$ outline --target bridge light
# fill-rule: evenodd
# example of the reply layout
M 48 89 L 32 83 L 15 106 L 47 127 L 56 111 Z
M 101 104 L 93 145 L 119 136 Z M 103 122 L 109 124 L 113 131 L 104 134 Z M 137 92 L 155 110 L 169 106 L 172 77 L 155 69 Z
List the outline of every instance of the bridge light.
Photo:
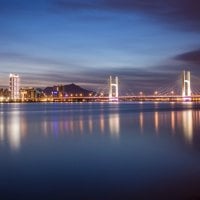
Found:
M 157 95 L 158 93 L 158 91 L 156 91 L 155 90 L 154 95 Z
M 141 90 L 139 93 L 142 97 L 143 93 Z
M 171 91 L 172 96 L 174 93 L 174 91 Z

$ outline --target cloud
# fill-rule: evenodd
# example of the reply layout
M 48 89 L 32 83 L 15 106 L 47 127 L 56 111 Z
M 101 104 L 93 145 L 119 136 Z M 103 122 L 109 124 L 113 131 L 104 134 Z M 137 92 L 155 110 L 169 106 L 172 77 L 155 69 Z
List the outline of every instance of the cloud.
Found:
M 90 89 L 98 91 L 108 89 L 108 78 L 110 75 L 115 76 L 119 76 L 120 84 L 120 92 L 123 94 L 129 93 L 133 93 L 137 94 L 141 90 L 147 93 L 151 93 L 159 88 L 172 88 L 173 86 L 180 77 L 181 71 L 184 69 L 182 65 L 176 65 L 171 63 L 167 66 L 163 66 L 163 65 L 138 69 L 130 66 L 126 67 L 110 68 L 103 65 L 104 71 L 100 68 L 91 70 L 90 66 L 80 69 L 79 67 L 77 71 L 73 66 L 73 70 L 66 69 L 67 64 L 63 62 L 55 60 L 51 58 L 36 57 L 18 53 L 10 52 L 0 52 L 0 60 L 13 61 L 19 64 L 21 69 L 21 63 L 25 63 L 25 67 L 30 66 L 34 66 L 34 69 L 30 71 L 30 69 L 17 72 L 20 74 L 22 86 L 44 87 L 58 84 L 62 84 L 75 83 Z M 36 70 L 36 66 L 40 69 L 41 66 L 43 66 L 42 70 Z M 44 66 L 48 67 L 44 71 Z M 13 68 L 17 70 L 17 67 Z M 7 70 L 11 70 L 10 68 Z
M 189 64 L 200 65 L 200 49 L 196 49 L 198 50 L 195 50 L 183 53 L 174 57 L 176 58 L 174 59 L 185 62 Z
M 43 88 L 47 86 L 51 86 L 59 84 L 67 84 L 74 83 L 79 85 L 87 89 L 93 90 L 99 92 L 101 91 L 108 92 L 108 79 L 110 75 L 119 77 L 120 93 L 121 95 L 132 94 L 137 94 L 142 91 L 146 94 L 152 94 L 156 90 L 160 92 L 173 90 L 180 93 L 181 83 L 181 77 L 182 65 L 171 65 L 167 66 L 158 66 L 148 70 L 125 67 L 127 68 L 121 67 L 117 69 L 110 69 L 108 68 L 104 70 L 99 69 L 93 70 L 89 70 L 89 69 L 81 71 L 81 70 L 71 72 L 50 70 L 43 72 L 38 71 L 30 72 L 24 72 L 20 73 L 22 87 L 32 86 L 33 87 L 39 87 Z M 2 73 L 2 78 L 6 75 Z M 200 75 L 198 72 L 194 75 Z M 5 77 L 8 79 L 8 76 Z
M 108 79 L 110 75 L 115 76 L 119 76 L 120 86 L 120 94 L 138 94 L 141 90 L 146 94 L 153 94 L 154 90 L 163 91 L 169 91 L 173 90 L 180 91 L 181 75 L 181 71 L 185 69 L 188 70 L 184 67 L 188 66 L 188 63 L 193 63 L 195 59 L 194 58 L 200 58 L 198 57 L 200 50 L 196 50 L 194 51 L 188 52 L 175 56 L 170 63 L 170 61 L 164 65 L 157 65 L 139 69 L 129 66 L 125 67 L 123 66 L 115 68 L 111 68 L 104 66 L 102 66 L 104 70 L 100 68 L 92 69 L 89 66 L 82 69 L 78 68 L 78 70 L 74 69 L 70 71 L 64 67 L 66 64 L 60 61 L 60 62 L 51 58 L 36 57 L 18 53 L 10 52 L 0 52 L 0 60 L 19 61 L 19 64 L 24 62 L 30 65 L 30 63 L 39 67 L 43 65 L 48 67 L 45 71 L 44 69 L 38 70 L 26 70 L 19 72 L 21 78 L 21 82 L 23 87 L 30 86 L 37 87 L 41 87 L 52 86 L 58 84 L 65 84 L 74 83 L 84 87 L 88 89 L 94 90 L 98 92 L 103 90 L 104 91 L 108 91 Z M 195 63 L 190 65 L 189 70 L 198 77 L 200 74 L 196 64 L 200 61 L 197 59 Z M 4 82 L 0 81 L 1 85 L 5 85 L 5 82 L 8 82 L 8 74 L 6 75 L 5 73 L 0 77 L 4 79 Z M 11 70 L 9 67 L 7 70 Z M 195 84 L 199 85 L 199 82 Z M 25 65 L 26 67 L 29 65 Z M 17 70 L 17 66 L 15 69 Z M 193 82 L 195 81 L 193 78 Z
M 18 53 L 14 52 L 0 52 L 0 57 L 1 61 L 3 60 L 16 61 L 14 62 L 18 61 L 31 64 L 32 63 L 44 65 L 58 65 L 63 66 L 66 64 L 64 63 L 50 58 L 38 57 L 31 56 L 27 54 Z
M 90 9 L 97 10 L 102 10 L 114 12 L 129 13 L 129 14 L 134 13 L 141 13 L 148 17 L 150 16 L 156 20 L 160 20 L 164 21 L 169 24 L 177 26 L 183 28 L 187 30 L 196 30 L 200 31 L 200 0 L 167 0 L 163 1 L 157 0 L 94 0 L 84 0 L 86 1 L 78 0 L 54 0 L 56 6 L 63 10 L 67 9 L 70 10 L 92 10 Z

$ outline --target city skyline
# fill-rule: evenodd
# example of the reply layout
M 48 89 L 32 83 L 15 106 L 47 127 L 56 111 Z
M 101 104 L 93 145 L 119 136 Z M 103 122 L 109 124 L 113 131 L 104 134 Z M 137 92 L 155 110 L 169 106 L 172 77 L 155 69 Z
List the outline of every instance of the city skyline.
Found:
M 147 92 L 158 85 L 164 85 L 176 79 L 177 75 L 183 70 L 191 70 L 194 75 L 200 77 L 200 73 L 198 68 L 200 63 L 200 24 L 199 17 L 200 4 L 197 0 L 187 1 L 173 0 L 168 0 L 161 2 L 157 0 L 144 1 L 128 0 L 87 1 L 75 0 L 40 0 L 32 1 L 0 0 L 1 6 L 1 18 L 0 22 L 1 26 L 0 39 L 1 43 L 0 52 L 0 86 L 7 86 L 8 78 L 8 74 L 13 73 L 19 74 L 22 79 L 22 86 L 45 87 L 49 85 L 70 83 L 74 82 L 84 87 L 91 89 L 96 89 L 105 83 L 108 76 L 113 75 L 119 76 L 123 82 L 120 86 L 125 87 L 130 84 L 133 90 L 139 88 Z
M 101 101 L 118 102 L 119 100 L 124 101 L 154 101 L 175 102 L 173 101 L 186 102 L 199 101 L 199 96 L 200 98 L 198 87 L 194 92 L 191 88 L 191 72 L 183 70 L 181 74 L 181 88 L 176 89 L 176 85 L 171 88 L 160 88 L 160 90 L 156 90 L 151 94 L 147 94 L 141 91 L 137 94 L 133 94 L 127 93 L 125 94 L 119 93 L 119 81 L 118 77 L 109 76 L 108 86 L 105 90 L 97 91 L 90 91 L 72 83 L 68 85 L 59 85 L 49 86 L 44 89 L 39 88 L 27 87 L 20 87 L 20 76 L 17 74 L 10 74 L 9 89 L 1 89 L 0 93 L 1 102 L 17 102 L 39 102 L 58 101 L 62 102 L 67 101 L 69 102 L 74 101 Z

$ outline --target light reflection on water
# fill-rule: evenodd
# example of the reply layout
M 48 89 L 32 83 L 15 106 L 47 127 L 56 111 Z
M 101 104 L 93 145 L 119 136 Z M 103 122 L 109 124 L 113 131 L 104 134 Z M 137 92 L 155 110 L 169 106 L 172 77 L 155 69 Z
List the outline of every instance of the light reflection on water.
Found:
M 156 112 L 154 113 L 154 117 L 155 123 L 154 121 L 155 125 L 155 132 L 158 133 L 159 129 L 159 117 L 158 112 Z
M 4 139 L 4 118 L 2 117 L 0 117 L 0 141 L 3 141 Z
M 12 113 L 10 117 L 10 124 L 7 124 L 8 132 L 8 136 L 10 145 L 12 149 L 16 150 L 20 148 L 21 138 L 21 137 L 24 132 L 23 131 L 23 127 L 27 124 L 23 122 L 21 125 L 20 120 L 20 113 L 19 111 L 16 111 L 12 112 Z
M 139 118 L 139 124 L 141 132 L 142 133 L 143 133 L 144 121 L 144 116 L 142 115 L 145 115 L 141 112 L 140 111 Z
M 119 114 L 113 114 L 109 115 L 109 128 L 111 136 L 113 136 L 115 138 L 119 138 L 120 130 L 120 118 Z
M 92 134 L 93 130 L 93 124 L 92 117 L 93 116 L 89 115 L 88 123 L 89 129 L 89 133 Z
M 180 135 L 188 144 L 192 145 L 194 138 L 194 126 L 197 134 L 200 127 L 199 124 L 200 114 L 200 110 L 191 109 L 191 104 L 189 105 L 189 109 L 177 110 L 169 110 L 177 106 L 174 104 L 168 104 L 167 110 L 158 109 L 163 107 L 158 104 L 153 104 L 147 105 L 148 111 L 144 109 L 146 105 L 134 104 L 130 104 L 124 108 L 122 104 L 93 104 L 95 105 L 89 104 L 89 109 L 87 104 L 75 108 L 70 110 L 67 104 L 65 108 L 59 109 L 59 103 L 55 110 L 52 108 L 44 112 L 41 110 L 36 113 L 34 107 L 37 108 L 38 104 L 34 104 L 26 105 L 23 111 L 23 104 L 19 104 L 16 108 L 15 104 L 13 111 L 11 105 L 2 112 L 0 116 L 0 140 L 2 144 L 7 142 L 12 150 L 19 150 L 21 145 L 32 135 L 36 134 L 42 136 L 53 136 L 58 137 L 62 135 L 93 135 L 109 135 L 113 138 L 119 139 L 121 135 L 127 134 L 129 131 L 133 134 L 138 134 L 142 133 L 144 134 L 152 133 L 155 135 L 169 134 L 176 135 Z M 136 108 L 140 108 L 138 110 L 134 110 Z M 33 109 L 29 110 L 31 106 Z M 132 109 L 128 110 L 130 106 Z
M 183 130 L 185 139 L 191 144 L 193 139 L 193 121 L 192 110 L 187 110 L 189 111 L 183 111 L 182 118 Z
M 171 126 L 172 132 L 174 135 L 175 131 L 175 112 L 173 110 L 171 113 Z
M 0 184 L 1 199 L 16 199 L 16 195 L 23 199 L 47 199 L 56 197 L 52 199 L 184 199 L 188 193 L 192 197 L 200 195 L 199 189 L 200 181 L 199 169 L 200 163 L 199 154 L 200 144 L 199 140 L 200 120 L 200 110 L 198 105 L 186 104 L 121 103 L 117 104 L 97 103 L 67 104 L 8 104 L 0 105 L 0 160 L 1 166 L 0 175 L 1 179 Z
M 105 123 L 103 114 L 101 114 L 100 117 L 100 127 L 101 133 L 104 133 L 104 123 Z

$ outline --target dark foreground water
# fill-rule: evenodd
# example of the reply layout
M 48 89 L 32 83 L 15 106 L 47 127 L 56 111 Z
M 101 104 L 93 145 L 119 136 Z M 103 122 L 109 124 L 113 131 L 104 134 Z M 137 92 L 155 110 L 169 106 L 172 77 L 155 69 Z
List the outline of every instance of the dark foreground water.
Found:
M 129 199 L 200 199 L 200 105 L 188 103 L 184 104 L 124 103 L 114 104 L 104 103 L 47 103 L 42 104 L 0 104 L 0 199 L 28 199 L 95 199 L 120 199 L 124 200 Z

